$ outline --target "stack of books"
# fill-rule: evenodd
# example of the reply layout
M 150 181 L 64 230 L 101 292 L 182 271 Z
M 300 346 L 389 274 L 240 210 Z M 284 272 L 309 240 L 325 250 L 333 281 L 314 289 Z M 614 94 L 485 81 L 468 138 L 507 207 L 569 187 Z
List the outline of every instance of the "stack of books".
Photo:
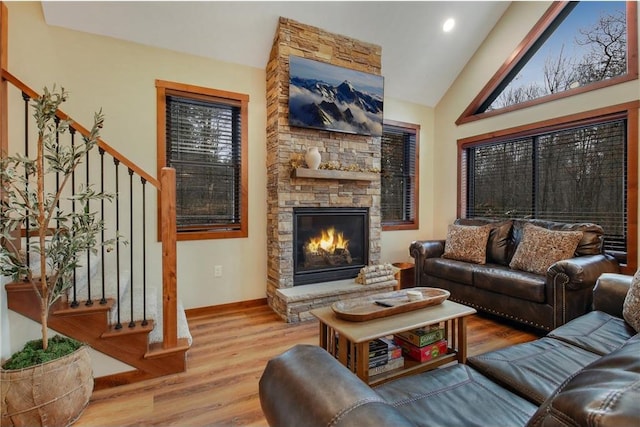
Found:
M 369 344 L 369 376 L 377 375 L 385 372 L 404 367 L 404 359 L 401 348 L 394 341 L 392 336 L 372 340 Z M 350 352 L 348 348 L 347 361 L 347 367 L 351 368 L 352 361 Z M 336 336 L 335 344 L 336 346 L 336 358 L 338 347 L 338 337 Z
M 382 362 L 383 361 L 377 362 L 380 364 L 372 364 L 371 352 L 370 351 L 369 366 L 369 377 L 404 367 L 404 358 L 402 354 L 402 349 L 390 338 L 383 337 L 376 340 L 371 343 L 370 346 L 375 342 L 376 346 L 380 346 L 379 342 L 383 343 L 386 348 L 386 361 Z
M 404 332 L 401 332 L 394 335 L 394 340 L 397 345 L 401 347 L 403 355 L 419 362 L 425 362 L 435 358 L 442 354 L 446 354 L 448 345 L 447 341 L 444 337 L 444 328 L 437 326 L 432 326 Z
M 369 369 L 370 369 L 385 365 L 388 363 L 388 346 L 385 342 L 380 339 L 375 339 L 369 343 Z

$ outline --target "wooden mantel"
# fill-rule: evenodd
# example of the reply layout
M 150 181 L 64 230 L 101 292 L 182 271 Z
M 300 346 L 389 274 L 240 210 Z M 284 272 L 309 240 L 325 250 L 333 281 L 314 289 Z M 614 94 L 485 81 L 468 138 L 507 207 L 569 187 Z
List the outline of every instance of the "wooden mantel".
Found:
M 308 178 L 319 179 L 342 180 L 367 181 L 374 181 L 378 179 L 380 175 L 379 173 L 369 172 L 359 172 L 353 171 L 333 170 L 319 169 L 315 170 L 306 168 L 293 168 L 291 175 L 292 178 Z

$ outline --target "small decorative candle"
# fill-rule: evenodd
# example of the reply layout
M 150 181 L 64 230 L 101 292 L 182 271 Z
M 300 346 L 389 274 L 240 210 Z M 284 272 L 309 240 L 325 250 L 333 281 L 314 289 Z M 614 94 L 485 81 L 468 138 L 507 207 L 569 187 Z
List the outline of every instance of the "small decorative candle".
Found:
M 406 293 L 409 300 L 410 301 L 414 301 L 421 300 L 423 299 L 423 295 L 422 292 L 413 290 L 408 290 Z

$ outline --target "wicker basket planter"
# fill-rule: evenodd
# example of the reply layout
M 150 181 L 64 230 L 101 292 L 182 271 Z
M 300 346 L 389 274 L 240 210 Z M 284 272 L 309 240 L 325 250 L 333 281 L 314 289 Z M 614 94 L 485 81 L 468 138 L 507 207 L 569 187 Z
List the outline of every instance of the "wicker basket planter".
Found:
M 1 427 L 17 426 L 67 426 L 75 422 L 82 413 L 87 405 L 93 389 L 93 377 L 90 359 L 87 347 L 83 347 L 66 356 L 43 364 L 20 370 L 0 370 L 1 402 Z

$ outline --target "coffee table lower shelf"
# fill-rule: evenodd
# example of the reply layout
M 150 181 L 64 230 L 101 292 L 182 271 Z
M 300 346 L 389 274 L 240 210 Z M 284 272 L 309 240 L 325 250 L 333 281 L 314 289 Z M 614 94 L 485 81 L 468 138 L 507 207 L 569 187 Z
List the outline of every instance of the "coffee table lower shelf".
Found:
M 448 348 L 448 352 L 432 360 L 422 363 L 405 357 L 404 367 L 385 372 L 368 377 L 368 384 L 373 386 L 378 385 L 396 378 L 418 374 L 458 360 L 458 356 L 456 352 Z
M 390 316 L 361 322 L 353 322 L 338 318 L 330 307 L 319 308 L 310 312 L 319 319 L 319 345 L 337 358 L 339 362 L 348 368 L 365 382 L 371 385 L 381 384 L 394 378 L 420 373 L 455 361 L 465 363 L 467 355 L 466 322 L 468 316 L 477 313 L 475 309 L 447 300 L 440 304 Z M 375 339 L 422 327 L 437 324 L 443 325 L 448 343 L 447 353 L 425 362 L 420 362 L 405 358 L 404 367 L 369 377 L 369 343 Z

